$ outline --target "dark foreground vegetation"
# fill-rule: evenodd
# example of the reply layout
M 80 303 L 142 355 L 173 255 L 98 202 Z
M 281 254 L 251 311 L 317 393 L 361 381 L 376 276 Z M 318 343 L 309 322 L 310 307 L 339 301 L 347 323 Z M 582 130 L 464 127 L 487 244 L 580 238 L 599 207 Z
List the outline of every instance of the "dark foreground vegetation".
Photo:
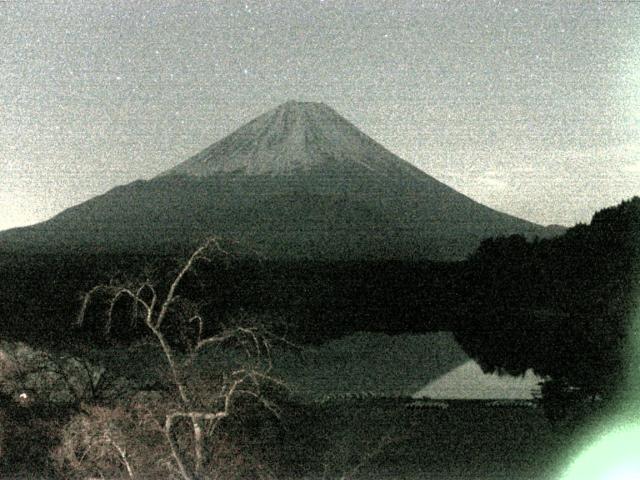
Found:
M 32 391 L 3 393 L 2 464 L 6 478 L 42 476 L 48 478 L 173 478 L 185 480 L 212 478 L 548 478 L 571 434 L 597 411 L 604 411 L 630 384 L 628 372 L 637 367 L 631 341 L 640 275 L 640 198 L 597 213 L 590 225 L 578 225 L 556 239 L 529 241 L 519 236 L 486 240 L 466 261 L 454 263 L 362 262 L 320 262 L 286 263 L 234 256 L 234 246 L 217 240 L 204 244 L 215 249 L 183 251 L 182 255 L 148 256 L 101 253 L 20 256 L 8 251 L 0 254 L 0 308 L 2 337 L 23 340 L 32 345 L 105 363 L 106 370 L 90 393 L 60 406 L 42 398 L 31 404 Z M 320 342 L 361 330 L 395 333 L 453 330 L 464 349 L 487 370 L 518 376 L 530 368 L 546 378 L 540 408 L 493 407 L 467 403 L 443 409 L 410 409 L 402 402 L 309 403 L 273 374 L 271 357 L 275 343 L 290 346 Z M 134 378 L 150 362 L 162 372 L 155 380 Z M 18 365 L 1 374 L 28 378 Z M 124 349 L 136 355 L 109 361 Z
M 564 449 L 572 437 L 552 430 L 540 409 L 517 407 L 491 407 L 481 403 L 461 402 L 445 409 L 429 408 L 407 408 L 407 402 L 396 400 L 365 400 L 357 402 L 331 402 L 323 404 L 293 403 L 283 405 L 282 418 L 277 420 L 259 409 L 243 406 L 242 414 L 228 423 L 209 439 L 208 452 L 211 456 L 204 478 L 239 479 L 372 479 L 383 478 L 451 480 L 486 479 L 552 479 L 562 467 Z M 5 421 L 5 428 L 12 440 L 5 443 L 3 458 L 3 478 L 149 478 L 180 478 L 169 465 L 170 454 L 155 418 L 147 412 L 159 406 L 140 395 L 136 402 L 86 405 L 79 411 L 61 418 L 51 412 L 16 413 Z M 121 447 L 126 456 L 132 476 L 128 471 L 115 445 Z

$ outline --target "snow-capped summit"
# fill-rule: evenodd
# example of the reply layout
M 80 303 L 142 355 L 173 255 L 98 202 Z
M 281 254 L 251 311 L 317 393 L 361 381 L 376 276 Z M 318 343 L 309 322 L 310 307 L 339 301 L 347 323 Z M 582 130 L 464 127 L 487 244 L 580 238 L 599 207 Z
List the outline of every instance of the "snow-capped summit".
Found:
M 223 139 L 163 174 L 183 174 L 202 177 L 223 173 L 240 173 L 250 175 L 288 175 L 323 168 L 334 170 L 365 169 L 382 175 L 415 174 L 421 173 L 365 135 L 333 109 L 323 103 L 288 101 L 251 121 Z

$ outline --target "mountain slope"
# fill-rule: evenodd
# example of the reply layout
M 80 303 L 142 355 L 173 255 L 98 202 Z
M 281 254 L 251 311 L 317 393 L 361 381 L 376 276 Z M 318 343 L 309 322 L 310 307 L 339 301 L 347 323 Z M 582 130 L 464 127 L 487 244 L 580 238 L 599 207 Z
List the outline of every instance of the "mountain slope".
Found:
M 424 173 L 402 160 L 368 137 L 329 107 L 321 103 L 288 101 L 279 107 L 260 116 L 218 142 L 164 174 L 183 174 L 204 177 L 222 173 L 242 173 L 248 175 L 293 175 L 317 170 L 346 175 L 362 172 L 368 172 L 379 177 L 395 177 L 408 176 L 424 180 Z
M 206 235 L 214 234 L 235 240 L 272 258 L 345 259 L 380 258 L 429 259 L 454 259 L 463 257 L 475 248 L 484 237 L 516 233 L 545 236 L 544 228 L 488 208 L 455 191 L 399 158 L 371 139 L 327 106 L 316 103 L 289 102 L 255 119 L 200 153 L 153 179 L 122 186 L 65 211 L 48 221 L 32 227 L 11 230 L 0 234 L 0 248 L 27 248 L 31 250 L 89 249 L 138 251 L 161 250 L 196 241 Z

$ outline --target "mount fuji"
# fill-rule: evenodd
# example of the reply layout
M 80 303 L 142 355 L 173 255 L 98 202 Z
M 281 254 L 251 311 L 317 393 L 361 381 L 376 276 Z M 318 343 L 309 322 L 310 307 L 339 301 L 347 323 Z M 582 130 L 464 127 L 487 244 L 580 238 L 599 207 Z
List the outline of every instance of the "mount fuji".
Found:
M 398 157 L 367 136 L 328 106 L 318 103 L 290 101 L 256 118 L 191 158 L 152 179 L 130 183 L 68 209 L 42 224 L 0 232 L 0 249 L 56 252 L 71 251 L 154 252 L 189 245 L 211 234 L 234 240 L 269 258 L 326 260 L 407 259 L 453 260 L 463 258 L 477 247 L 483 238 L 518 233 L 530 236 L 549 236 L 552 232 L 544 227 L 488 208 L 461 194 Z

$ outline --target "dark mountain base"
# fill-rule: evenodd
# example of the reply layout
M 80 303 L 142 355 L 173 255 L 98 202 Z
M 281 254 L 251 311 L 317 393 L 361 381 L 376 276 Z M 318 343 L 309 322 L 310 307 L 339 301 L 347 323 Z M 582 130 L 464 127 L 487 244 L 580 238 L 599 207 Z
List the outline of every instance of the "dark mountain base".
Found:
M 228 319 L 241 314 L 249 314 L 272 322 L 290 338 L 303 343 L 324 341 L 358 331 L 394 333 L 409 333 L 452 329 L 460 304 L 455 285 L 462 265 L 457 263 L 382 261 L 336 262 L 284 261 L 260 261 L 248 259 L 199 265 L 196 275 L 186 278 L 180 294 L 204 303 L 203 311 L 211 320 Z M 82 332 L 70 333 L 81 305 L 81 295 L 97 284 L 117 280 L 134 279 L 143 272 L 151 272 L 160 284 L 168 284 L 169 275 L 178 263 L 175 256 L 117 255 L 43 255 L 28 256 L 3 255 L 0 259 L 0 332 L 11 337 L 36 341 L 66 341 Z M 91 310 L 84 334 L 89 334 L 96 340 L 100 339 L 106 305 L 97 302 Z M 124 339 L 136 335 L 127 319 L 116 325 L 113 334 Z
M 236 242 L 245 255 L 251 253 L 278 261 L 347 261 L 396 259 L 404 261 L 461 260 L 477 248 L 484 238 L 518 233 L 531 237 L 544 237 L 557 232 L 487 208 L 433 180 L 434 184 L 412 178 L 379 178 L 367 171 L 354 171 L 345 177 L 320 170 L 282 177 L 223 174 L 210 177 L 169 176 L 122 186 L 65 211 L 48 221 L 31 227 L 19 228 L 0 233 L 0 251 L 11 251 L 21 255 L 82 253 L 88 255 L 98 252 L 127 255 L 132 253 L 165 255 L 193 247 L 212 234 Z

